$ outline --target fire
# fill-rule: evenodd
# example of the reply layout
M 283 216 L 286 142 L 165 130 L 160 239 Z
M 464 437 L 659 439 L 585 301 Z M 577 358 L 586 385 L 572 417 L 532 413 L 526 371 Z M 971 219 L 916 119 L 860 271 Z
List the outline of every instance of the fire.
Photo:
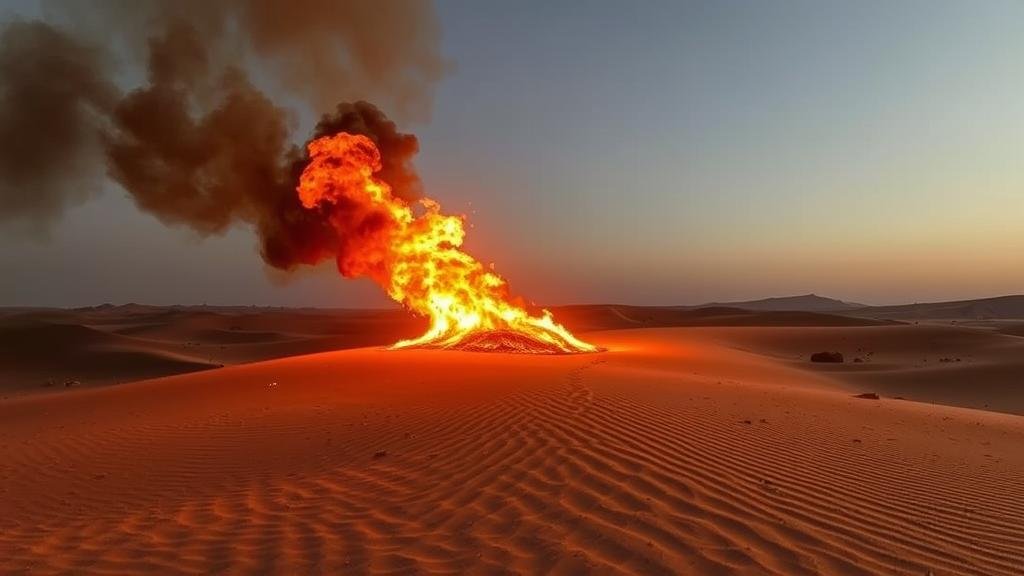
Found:
M 310 160 L 301 176 L 297 191 L 304 207 L 326 211 L 337 229 L 358 230 L 339 238 L 347 247 L 338 262 L 341 273 L 350 277 L 368 276 L 384 288 L 391 298 L 430 320 L 429 330 L 420 337 L 395 343 L 394 348 L 427 347 L 555 353 L 595 352 L 600 349 L 575 337 L 545 310 L 539 315 L 531 315 L 518 299 L 511 296 L 506 281 L 461 248 L 465 236 L 464 217 L 444 214 L 436 201 L 422 198 L 416 206 L 392 195 L 389 185 L 374 176 L 381 168 L 381 155 L 369 137 L 344 132 L 310 141 L 308 148 Z

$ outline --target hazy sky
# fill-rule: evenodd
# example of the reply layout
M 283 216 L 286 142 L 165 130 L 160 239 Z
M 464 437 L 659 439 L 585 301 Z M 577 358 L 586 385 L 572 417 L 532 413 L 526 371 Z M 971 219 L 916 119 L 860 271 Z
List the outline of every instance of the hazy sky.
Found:
M 482 2 L 440 1 L 444 52 L 455 66 L 438 88 L 431 122 L 402 126 L 421 137 L 419 165 L 428 193 L 449 210 L 470 213 L 469 249 L 508 278 L 514 291 L 540 303 L 587 302 L 678 304 L 812 292 L 871 304 L 992 296 L 1024 290 L 1024 2 Z M 388 302 L 370 282 L 344 280 L 329 266 L 290 278 L 266 272 L 247 228 L 206 240 L 140 213 L 113 184 L 101 197 L 68 212 L 47 243 L 32 242 L 9 234 L 0 237 L 0 305 L 84 305 L 109 302 L 378 306 Z M 8 9 L 31 16 L 35 3 L 25 2 Z

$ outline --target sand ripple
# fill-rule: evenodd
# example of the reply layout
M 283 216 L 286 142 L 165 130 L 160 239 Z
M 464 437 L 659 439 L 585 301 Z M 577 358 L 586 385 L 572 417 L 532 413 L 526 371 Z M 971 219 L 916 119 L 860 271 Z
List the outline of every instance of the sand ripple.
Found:
M 894 401 L 866 401 L 824 391 L 781 388 L 769 381 L 781 374 L 761 369 L 764 359 L 693 343 L 653 355 L 614 351 L 611 354 L 503 361 L 499 367 L 480 359 L 478 354 L 350 351 L 266 363 L 54 398 L 28 398 L 0 405 L 0 556 L 6 573 L 554 574 L 1019 574 L 1024 565 L 1024 466 L 1017 448 L 1024 437 L 1022 418 Z M 695 374 L 684 355 L 707 352 Z M 775 375 L 732 379 L 732 371 Z

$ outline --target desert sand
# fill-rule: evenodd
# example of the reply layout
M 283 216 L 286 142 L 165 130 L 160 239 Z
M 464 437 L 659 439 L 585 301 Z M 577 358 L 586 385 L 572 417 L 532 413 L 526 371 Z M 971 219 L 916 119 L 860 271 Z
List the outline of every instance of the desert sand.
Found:
M 64 387 L 65 383 L 83 387 L 111 385 L 155 377 L 218 368 L 229 365 L 316 352 L 390 343 L 422 332 L 424 323 L 397 310 L 329 310 L 229 307 L 163 307 L 130 304 L 73 309 L 0 309 L 0 392 L 21 393 Z
M 9 394 L 0 404 L 0 551 L 5 573 L 162 573 L 499 574 L 503 573 L 764 574 L 1020 574 L 1024 559 L 1024 419 L 1019 415 L 893 398 L 895 391 L 949 404 L 976 404 L 989 392 L 968 379 L 1019 373 L 1021 338 L 985 329 L 904 325 L 806 327 L 655 327 L 593 331 L 582 335 L 609 350 L 588 355 L 542 356 L 357 348 L 237 365 L 127 384 Z M 805 353 L 833 347 L 848 355 L 873 353 L 865 363 L 828 366 L 808 364 Z M 901 372 L 938 371 L 940 387 L 901 382 Z M 643 326 L 656 323 L 625 314 L 611 314 Z M 1009 400 L 998 406 L 1005 412 L 1020 412 Z M 950 354 L 962 355 L 961 362 L 937 362 Z M 878 392 L 880 399 L 857 398 L 860 392 Z M 948 396 L 960 374 L 961 391 Z
M 398 310 L 298 309 L 239 307 L 176 306 L 166 307 L 130 304 L 118 306 L 106 305 L 74 309 L 34 309 L 0 308 L 0 393 L 28 393 L 57 388 L 103 386 L 263 360 L 364 346 L 385 345 L 423 333 L 427 323 Z M 601 330 L 625 328 L 683 326 L 843 326 L 890 325 L 894 322 L 803 312 L 759 312 L 728 308 L 685 310 L 678 308 L 598 305 L 555 307 L 557 317 L 573 330 Z

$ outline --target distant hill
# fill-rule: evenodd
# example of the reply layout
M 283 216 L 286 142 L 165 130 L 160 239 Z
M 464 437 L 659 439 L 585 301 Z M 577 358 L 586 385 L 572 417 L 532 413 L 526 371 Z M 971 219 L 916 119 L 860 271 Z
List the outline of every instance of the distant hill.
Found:
M 689 308 L 703 308 L 720 307 L 737 308 L 755 311 L 792 311 L 815 312 L 843 312 L 851 310 L 867 308 L 866 305 L 842 301 L 813 294 L 795 296 L 771 298 L 749 301 L 727 302 L 713 302 Z
M 550 308 L 556 318 L 571 330 L 602 330 L 663 327 L 758 326 L 762 327 L 777 326 L 795 327 L 800 326 L 873 326 L 900 323 L 889 320 L 881 320 L 864 317 L 803 311 L 749 310 L 727 307 L 709 307 L 693 308 L 619 305 L 575 305 Z
M 884 306 L 871 306 L 843 301 L 811 294 L 805 295 L 736 302 L 717 302 L 694 306 L 680 306 L 681 311 L 724 307 L 759 312 L 811 312 L 836 314 L 869 318 L 894 320 L 965 319 L 977 320 L 994 319 L 1024 319 L 1024 295 L 1015 295 L 969 300 Z
M 921 320 L 934 319 L 970 319 L 974 320 L 997 319 L 1024 319 L 1024 295 L 1013 295 L 991 298 L 931 303 L 922 303 L 888 306 L 871 306 L 845 312 L 845 313 L 858 316 L 885 319 Z

